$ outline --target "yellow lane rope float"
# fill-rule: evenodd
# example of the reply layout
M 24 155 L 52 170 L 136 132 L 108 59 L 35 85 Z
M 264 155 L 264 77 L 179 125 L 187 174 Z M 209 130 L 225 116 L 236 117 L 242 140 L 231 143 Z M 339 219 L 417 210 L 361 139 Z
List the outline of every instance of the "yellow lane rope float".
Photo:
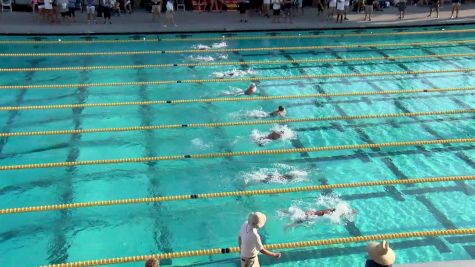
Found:
M 138 126 L 125 127 L 103 128 L 82 129 L 68 130 L 35 131 L 15 132 L 10 132 L 0 133 L 0 137 L 10 137 L 33 136 L 55 135 L 74 134 L 98 133 L 107 132 L 141 131 L 166 129 L 189 128 L 214 127 L 226 127 L 252 125 L 275 124 L 293 123 L 312 122 L 322 121 L 343 120 L 374 119 L 379 118 L 411 117 L 422 116 L 449 115 L 471 113 L 475 113 L 475 109 L 466 109 L 464 110 L 434 111 L 426 112 L 396 113 L 366 115 L 340 116 L 309 118 L 282 119 L 274 120 L 239 121 L 231 122 L 203 123 L 178 124 L 160 125 Z
M 4 85 L 0 86 L 0 90 L 11 89 L 60 89 L 67 88 L 90 87 L 101 87 L 124 86 L 161 85 L 183 83 L 219 83 L 230 82 L 253 81 L 274 81 L 281 80 L 304 79 L 314 79 L 352 77 L 386 76 L 397 75 L 414 75 L 425 74 L 448 73 L 453 73 L 470 72 L 475 71 L 475 68 L 466 68 L 462 69 L 437 70 L 417 71 L 406 71 L 388 72 L 366 73 L 333 74 L 300 75 L 290 76 L 255 77 L 228 78 L 200 79 L 178 80 L 150 81 L 122 82 L 77 84 L 56 84 L 44 85 L 40 84 L 34 85 Z
M 161 100 L 145 101 L 116 102 L 100 103 L 63 104 L 51 105 L 10 106 L 0 106 L 0 111 L 25 110 L 65 109 L 108 107 L 115 107 L 137 105 L 149 105 L 172 104 L 208 103 L 217 102 L 233 102 L 256 101 L 269 101 L 274 100 L 297 99 L 316 98 L 339 97 L 346 97 L 365 96 L 380 95 L 403 94 L 426 93 L 444 92 L 465 91 L 471 91 L 475 90 L 475 87 L 460 87 L 458 88 L 443 88 L 421 89 L 391 90 L 384 91 L 364 92 L 329 93 L 321 94 L 284 95 L 278 96 L 243 97 L 228 97 L 216 98 L 194 99 Z
M 435 58 L 458 57 L 474 57 L 475 53 L 454 53 L 450 54 L 423 55 L 409 56 L 397 56 L 393 57 L 389 56 L 379 57 L 369 57 L 347 58 L 335 58 L 313 59 L 285 60 L 252 61 L 240 62 L 242 61 L 226 62 L 217 62 L 195 63 L 179 63 L 157 64 L 133 65 L 123 65 L 101 66 L 84 66 L 62 67 L 52 67 L 30 68 L 0 68 L 0 72 L 25 72 L 52 71 L 93 70 L 125 69 L 143 69 L 158 68 L 181 67 L 200 67 L 219 66 L 242 65 L 272 65 L 298 63 L 319 63 L 342 62 L 374 61 L 387 60 L 391 61 L 405 59 L 420 59 Z
M 463 29 L 459 30 L 443 30 L 423 31 L 384 33 L 354 33 L 332 34 L 308 35 L 301 34 L 295 35 L 263 36 L 246 36 L 228 37 L 224 36 L 218 37 L 179 38 L 167 38 L 143 37 L 139 39 L 112 39 L 96 40 L 92 39 L 88 40 L 64 40 L 60 39 L 54 40 L 0 40 L 0 44 L 84 44 L 107 43 L 126 43 L 171 42 L 209 41 L 249 40 L 258 40 L 263 39 L 267 40 L 286 39 L 317 39 L 321 38 L 362 37 L 394 36 L 415 35 L 429 35 L 442 34 L 465 33 L 470 33 L 475 32 L 473 29 Z
M 0 57 L 52 57 L 57 56 L 61 57 L 82 56 L 103 56 L 126 55 L 138 55 L 161 54 L 172 54 L 195 53 L 216 53 L 239 52 L 271 51 L 277 51 L 281 50 L 285 51 L 302 50 L 331 49 L 348 49 L 357 48 L 380 47 L 396 47 L 438 45 L 458 45 L 475 43 L 475 40 L 449 40 L 451 41 L 427 42 L 420 42 L 406 43 L 402 42 L 398 43 L 378 44 L 365 44 L 343 45 L 308 46 L 300 46 L 268 47 L 242 48 L 229 48 L 205 50 L 197 49 L 171 50 L 157 50 L 135 51 L 123 51 L 101 52 L 70 52 L 48 53 L 0 53 Z
M 70 209 L 91 207 L 121 205 L 140 204 L 159 202 L 187 200 L 202 199 L 218 198 L 255 195 L 265 195 L 289 193 L 315 191 L 319 191 L 331 189 L 336 189 L 362 187 L 381 186 L 406 184 L 427 183 L 458 181 L 475 180 L 475 175 L 467 176 L 456 176 L 436 177 L 418 178 L 398 180 L 389 180 L 369 181 L 350 183 L 332 184 L 285 188 L 267 189 L 257 190 L 237 191 L 219 192 L 196 194 L 180 195 L 125 199 L 84 202 L 36 206 L 13 208 L 0 209 L 0 214 L 11 214 L 20 213 L 39 212 Z
M 462 143 L 467 143 L 474 142 L 475 138 L 462 138 L 460 139 L 421 140 L 415 141 L 408 141 L 367 144 L 344 145 L 306 148 L 280 149 L 253 151 L 231 152 L 222 152 L 202 154 L 180 155 L 161 156 L 151 157 L 128 158 L 80 161 L 66 162 L 36 163 L 31 164 L 15 165 L 0 166 L 0 171 L 11 170 L 47 168 L 76 166 L 108 164 L 135 163 L 172 160 L 193 159 L 220 158 L 247 156 L 285 154 L 311 152 L 346 150 L 369 148 L 396 147 L 407 146 L 430 145 L 439 144 Z
M 423 231 L 396 233 L 349 237 L 343 238 L 337 238 L 320 240 L 304 241 L 265 245 L 264 247 L 268 249 L 288 249 L 304 247 L 310 247 L 330 245 L 372 241 L 381 240 L 415 238 L 431 236 L 464 235 L 475 234 L 475 228 L 465 228 L 463 229 L 450 229 Z M 114 258 L 110 258 L 66 263 L 45 265 L 40 267 L 78 267 L 104 265 L 128 263 L 132 262 L 145 261 L 151 258 L 164 259 L 191 257 L 220 254 L 235 253 L 239 252 L 239 247 L 230 247 L 228 248 L 221 248 L 207 249 L 188 251 L 145 255 Z

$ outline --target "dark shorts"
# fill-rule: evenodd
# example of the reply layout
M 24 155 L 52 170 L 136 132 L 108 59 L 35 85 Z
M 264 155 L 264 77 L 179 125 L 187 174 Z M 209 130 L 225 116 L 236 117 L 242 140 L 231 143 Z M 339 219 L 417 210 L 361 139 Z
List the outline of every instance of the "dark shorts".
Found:
M 280 9 L 275 10 L 277 9 L 273 9 L 273 15 L 275 16 L 279 16 L 280 14 Z
M 405 2 L 402 2 L 398 3 L 398 9 L 400 12 L 405 11 L 406 7 L 406 3 Z
M 430 4 L 430 8 L 438 8 L 439 7 L 439 3 L 437 2 L 431 2 Z
M 239 12 L 242 14 L 246 13 L 246 12 L 249 8 L 249 3 L 239 3 Z

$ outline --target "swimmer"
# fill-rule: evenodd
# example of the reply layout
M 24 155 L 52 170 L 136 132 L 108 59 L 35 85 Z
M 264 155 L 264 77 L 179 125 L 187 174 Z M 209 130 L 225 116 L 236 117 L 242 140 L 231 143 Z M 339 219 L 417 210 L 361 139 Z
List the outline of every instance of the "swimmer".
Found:
M 283 106 L 279 106 L 277 110 L 274 111 L 269 113 L 270 116 L 276 116 L 285 117 L 286 115 L 286 111 L 284 107 Z
M 259 145 L 257 146 L 264 146 L 269 141 L 281 139 L 284 134 L 284 131 L 282 130 L 278 130 L 280 131 L 273 131 L 269 134 L 267 136 L 261 137 L 258 139 L 256 143 Z
M 301 218 L 299 218 L 292 223 L 285 226 L 285 230 L 287 230 L 289 228 L 293 228 L 298 226 L 306 222 L 312 221 L 313 220 L 317 217 L 322 217 L 320 216 L 328 215 L 336 211 L 336 209 L 334 208 L 328 208 L 330 209 L 320 210 L 309 210 L 305 211 L 305 215 Z
M 251 83 L 248 87 L 246 91 L 243 93 L 246 95 L 251 95 L 255 93 L 257 89 L 257 88 L 255 83 Z
M 267 177 L 261 182 L 268 183 L 272 180 L 277 179 L 283 181 L 291 181 L 298 177 L 299 175 L 298 173 L 290 172 L 282 175 L 280 174 L 267 174 Z

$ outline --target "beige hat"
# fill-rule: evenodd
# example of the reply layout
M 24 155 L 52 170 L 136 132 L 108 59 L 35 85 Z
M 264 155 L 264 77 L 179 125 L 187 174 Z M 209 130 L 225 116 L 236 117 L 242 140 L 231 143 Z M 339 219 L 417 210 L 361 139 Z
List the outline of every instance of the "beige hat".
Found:
M 263 213 L 259 212 L 253 212 L 249 214 L 248 219 L 248 224 L 249 224 L 254 227 L 261 228 L 265 225 L 266 221 L 266 217 Z
M 372 242 L 368 243 L 367 250 L 368 248 L 368 254 L 371 259 L 377 263 L 383 265 L 390 265 L 394 263 L 396 257 L 394 251 L 389 247 L 389 243 L 387 241 L 383 241 L 380 243 Z

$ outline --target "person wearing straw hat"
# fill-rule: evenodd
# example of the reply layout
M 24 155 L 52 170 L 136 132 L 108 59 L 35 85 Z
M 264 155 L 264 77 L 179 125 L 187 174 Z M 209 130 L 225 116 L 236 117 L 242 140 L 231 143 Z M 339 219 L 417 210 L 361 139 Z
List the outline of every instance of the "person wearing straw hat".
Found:
M 240 232 L 238 239 L 239 248 L 240 248 L 241 267 L 259 267 L 258 252 L 260 252 L 265 255 L 273 257 L 277 259 L 281 257 L 281 253 L 275 253 L 268 250 L 262 245 L 261 239 L 259 234 L 257 230 L 263 227 L 266 221 L 266 217 L 263 213 L 259 212 L 253 212 L 248 215 L 248 220 L 243 223 L 241 227 Z
M 380 243 L 372 242 L 368 243 L 367 249 L 369 258 L 366 262 L 365 267 L 391 267 L 394 262 L 396 257 L 394 251 L 389 247 L 389 243 L 387 241 L 383 241 Z
M 159 267 L 159 263 L 158 259 L 154 258 L 152 258 L 148 259 L 145 263 L 145 267 Z

